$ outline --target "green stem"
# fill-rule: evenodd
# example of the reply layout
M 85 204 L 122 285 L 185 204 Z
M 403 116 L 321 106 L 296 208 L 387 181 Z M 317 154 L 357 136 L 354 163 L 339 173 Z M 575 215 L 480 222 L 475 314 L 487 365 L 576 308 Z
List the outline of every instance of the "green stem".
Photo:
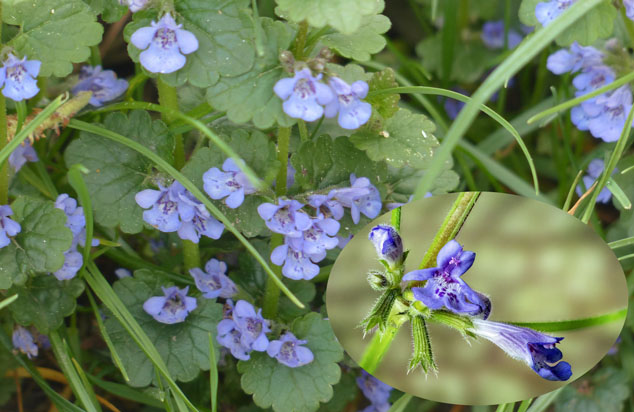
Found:
M 376 370 L 389 348 L 393 340 L 396 336 L 402 324 L 396 325 L 390 324 L 383 334 L 375 333 L 370 344 L 366 350 L 360 362 L 361 367 L 371 374 Z
M 293 44 L 292 49 L 292 53 L 296 60 L 302 60 L 304 57 L 304 51 L 306 43 L 309 25 L 308 24 L 304 19 L 299 25 L 298 31 Z
M 401 207 L 396 207 L 398 208 L 393 209 L 391 213 L 391 225 L 398 231 L 400 231 L 401 215 Z
M 309 137 L 307 127 L 305 121 L 299 118 L 298 122 L 298 126 L 301 142 L 305 142 L 309 140 Z
M 518 326 L 525 327 L 545 332 L 567 331 L 580 329 L 605 324 L 619 320 L 624 320 L 627 314 L 627 308 L 598 316 L 565 321 L 545 322 L 503 322 Z
M 275 193 L 277 197 L 284 196 L 286 193 L 287 168 L 288 156 L 290 142 L 291 128 L 287 127 L 280 127 L 278 131 L 277 152 L 277 157 L 279 164 L 279 170 L 276 179 L 276 189 Z M 269 277 L 266 284 L 263 305 L 263 315 L 267 318 L 274 318 L 277 314 L 280 293 L 280 289 L 277 284 L 276 279 Z M 276 248 L 284 243 L 282 234 L 273 234 L 271 238 L 271 242 L 270 246 L 271 252 Z M 278 282 L 281 278 L 281 268 L 274 265 L 273 270 Z

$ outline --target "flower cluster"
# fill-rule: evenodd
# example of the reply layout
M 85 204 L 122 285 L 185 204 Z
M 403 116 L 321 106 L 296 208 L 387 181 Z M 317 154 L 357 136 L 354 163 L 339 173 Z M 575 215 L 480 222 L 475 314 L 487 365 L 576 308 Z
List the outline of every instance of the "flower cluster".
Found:
M 146 189 L 136 194 L 135 199 L 138 205 L 147 210 L 143 214 L 144 221 L 163 232 L 177 232 L 180 238 L 198 243 L 202 235 L 214 239 L 219 239 L 224 229 L 224 225 L 213 217 L 199 201 L 176 180 L 170 186 L 166 188 L 159 184 L 159 190 Z
M 357 385 L 361 390 L 364 396 L 372 403 L 360 412 L 387 412 L 390 408 L 389 398 L 393 388 L 377 379 L 373 376 L 369 374 L 364 370 L 362 370 L 362 375 L 356 378 Z
M 216 200 L 225 198 L 225 203 L 228 207 L 233 209 L 238 207 L 243 203 L 245 195 L 255 193 L 256 189 L 252 186 L 247 177 L 240 169 L 233 159 L 227 158 L 222 166 L 224 172 L 215 167 L 213 167 L 203 174 L 204 191 L 212 198 Z
M 258 206 L 258 213 L 271 231 L 284 235 L 284 244 L 279 246 L 272 251 L 271 260 L 275 265 L 282 266 L 282 274 L 286 277 L 297 280 L 301 279 L 310 280 L 319 273 L 319 267 L 315 264 L 326 258 L 326 251 L 338 247 L 339 241 L 336 236 L 340 227 L 338 220 L 344 216 L 344 207 L 350 208 L 354 223 L 358 223 L 361 213 L 371 218 L 378 216 L 382 205 L 379 192 L 366 177 L 357 178 L 352 173 L 351 178 L 351 187 L 331 190 L 327 195 L 320 195 L 316 194 L 309 196 L 309 205 L 314 208 L 315 216 L 311 216 L 303 210 L 304 204 L 295 200 L 279 199 L 277 204 L 265 203 Z
M 9 159 L 9 163 L 17 173 L 27 162 L 35 162 L 40 161 L 35 150 L 32 145 L 29 141 L 25 141 L 24 143 L 20 145 L 10 154 Z
M 13 215 L 13 211 L 9 205 L 0 206 L 0 248 L 3 248 L 9 245 L 10 241 L 9 237 L 12 237 L 20 233 L 21 229 L 21 225 L 8 217 Z
M 305 68 L 295 72 L 293 78 L 283 78 L 274 85 L 274 92 L 284 101 L 283 106 L 284 112 L 291 117 L 311 122 L 325 116 L 329 119 L 338 115 L 338 122 L 341 127 L 347 129 L 356 129 L 369 121 L 372 110 L 370 103 L 360 101 L 367 96 L 369 85 L 364 81 L 357 81 L 350 85 L 338 77 L 330 77 L 327 84 L 321 83 L 322 75 L 313 76 L 310 69 Z
M 271 332 L 270 321 L 262 317 L 261 309 L 256 310 L 250 303 L 240 299 L 234 306 L 232 300 L 227 300 L 224 311 L 224 318 L 217 326 L 217 341 L 224 347 L 228 349 L 235 358 L 242 360 L 249 360 L 251 351 L 265 352 L 280 363 L 293 368 L 303 366 L 313 361 L 313 355 L 309 348 L 303 347 L 308 341 L 297 339 L 293 333 L 287 331 L 277 340 L 269 341 L 266 334 Z
M 153 317 L 157 321 L 166 324 L 171 324 L 183 322 L 191 311 L 196 310 L 197 302 L 195 298 L 187 296 L 189 288 L 180 289 L 176 286 L 162 288 L 164 296 L 159 296 L 151 297 L 143 303 L 143 307 L 144 311 Z
M 83 259 L 82 254 L 77 250 L 78 245 L 85 246 L 86 238 L 86 232 L 85 228 L 86 222 L 84 214 L 83 207 L 77 205 L 77 201 L 66 194 L 61 194 L 56 198 L 55 207 L 63 211 L 67 217 L 66 227 L 70 229 L 73 235 L 71 247 L 64 253 L 65 260 L 63 266 L 52 274 L 60 281 L 74 278 L 83 265 Z M 97 239 L 92 239 L 91 246 L 99 246 L 99 240 Z
M 535 15 L 540 24 L 545 27 L 553 21 L 574 3 L 577 1 L 575 0 L 549 0 L 551 1 L 542 2 L 538 3 L 535 9 Z
M 625 85 L 587 100 L 571 109 L 571 120 L 579 130 L 585 131 L 589 130 L 592 135 L 607 142 L 614 142 L 619 138 L 632 105 L 632 94 L 629 86 Z M 573 80 L 573 85 L 577 91 L 575 96 L 581 96 L 594 91 L 614 81 L 616 76 L 615 72 L 608 66 L 604 64 L 604 53 L 591 46 L 586 47 L 580 46 L 575 42 L 571 46 L 569 50 L 562 49 L 549 56 L 546 67 L 555 74 L 572 73 L 578 73 Z
M 587 170 L 588 174 L 583 177 L 583 183 L 585 187 L 585 190 L 582 189 L 581 185 L 576 186 L 576 193 L 580 196 L 594 184 L 597 179 L 601 176 L 605 167 L 603 159 L 593 159 L 589 164 Z M 596 202 L 603 203 L 607 203 L 611 200 L 612 195 L 610 191 L 607 187 L 604 187 L 596 198 Z M 616 167 L 612 172 L 612 174 L 617 173 Z
M 105 103 L 115 99 L 122 95 L 128 87 L 128 82 L 123 79 L 118 79 L 113 70 L 103 70 L 99 65 L 94 67 L 88 66 L 83 66 L 80 71 L 78 83 L 72 89 L 72 94 L 77 94 L 82 91 L 90 91 L 92 94 L 89 103 L 97 108 Z
M 17 57 L 10 53 L 0 69 L 0 87 L 3 87 L 2 92 L 3 95 L 15 101 L 20 101 L 34 97 L 39 91 L 36 80 L 41 66 L 41 62 L 36 60 L 27 60 L 24 56 L 20 61 Z

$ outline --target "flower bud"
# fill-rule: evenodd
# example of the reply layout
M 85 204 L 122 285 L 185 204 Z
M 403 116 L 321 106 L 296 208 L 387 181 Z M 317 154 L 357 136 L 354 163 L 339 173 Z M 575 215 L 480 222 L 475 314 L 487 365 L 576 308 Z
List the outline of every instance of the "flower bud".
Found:
M 389 285 L 389 283 L 385 275 L 378 271 L 373 270 L 368 273 L 367 279 L 372 289 L 378 291 L 382 291 L 386 290 Z
M 393 269 L 399 266 L 403 263 L 403 246 L 401 238 L 398 232 L 392 227 L 388 225 L 377 225 L 369 232 L 369 240 L 374 244 L 379 260 L 385 261 L 389 269 Z

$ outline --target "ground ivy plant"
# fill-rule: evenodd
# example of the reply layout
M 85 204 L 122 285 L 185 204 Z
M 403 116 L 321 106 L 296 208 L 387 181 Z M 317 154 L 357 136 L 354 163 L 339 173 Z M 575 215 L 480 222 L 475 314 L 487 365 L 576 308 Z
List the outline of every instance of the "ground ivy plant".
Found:
M 414 199 L 465 190 L 510 192 L 558 205 L 589 224 L 610 241 L 631 281 L 633 248 L 632 213 L 634 158 L 628 142 L 632 117 L 634 2 L 627 0 L 462 0 L 391 2 L 380 0 L 7 0 L 0 3 L 0 400 L 2 410 L 49 410 L 52 404 L 61 411 L 140 410 L 193 411 L 409 411 L 435 408 L 437 404 L 399 393 L 358 367 L 344 352 L 331 330 L 323 297 L 332 264 L 349 239 L 372 219 Z M 487 297 L 463 284 L 457 302 L 444 300 L 429 291 L 446 274 L 457 277 L 442 256 L 470 258 L 456 243 L 445 242 L 447 250 L 423 273 L 400 273 L 405 255 L 381 254 L 387 274 L 375 273 L 368 279 L 390 305 L 406 297 L 413 308 L 408 317 L 419 336 L 412 365 L 434 370 L 434 359 L 425 354 L 425 315 L 432 311 L 468 316 L 469 332 L 495 341 L 503 327 L 486 321 Z M 632 322 L 629 318 L 615 352 L 577 385 L 535 400 L 530 410 L 541 411 L 554 401 L 556 410 L 620 410 L 633 405 L 629 391 L 634 375 Z M 569 371 L 563 362 L 551 367 L 515 352 L 543 377 L 564 379 Z M 390 329 L 385 312 L 364 319 L 364 328 Z M 376 247 L 398 236 L 393 227 L 377 228 Z M 402 278 L 411 282 L 406 291 L 393 288 Z M 524 412 L 533 400 L 525 400 L 519 407 Z

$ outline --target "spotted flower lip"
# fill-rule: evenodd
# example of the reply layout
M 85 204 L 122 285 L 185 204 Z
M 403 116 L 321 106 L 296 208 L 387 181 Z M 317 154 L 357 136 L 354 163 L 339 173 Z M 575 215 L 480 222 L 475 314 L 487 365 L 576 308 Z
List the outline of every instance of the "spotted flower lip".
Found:
M 248 302 L 240 299 L 235 305 L 233 312 L 233 320 L 241 334 L 240 341 L 243 346 L 252 350 L 263 352 L 267 349 L 269 342 L 266 333 L 270 332 L 269 321 L 263 318 L 261 314 L 262 310 L 260 309 L 256 312 L 254 307 Z
M 553 381 L 564 381 L 569 379 L 572 374 L 571 365 L 564 361 L 557 363 L 563 356 L 561 351 L 554 346 L 565 338 L 555 337 L 527 328 L 496 322 L 477 319 L 473 319 L 473 333 L 490 341 L 502 349 L 512 358 L 523 361 L 533 369 L 542 378 Z
M 240 169 L 233 159 L 227 158 L 222 166 L 223 172 L 215 167 L 211 168 L 203 174 L 204 191 L 214 200 L 225 198 L 225 204 L 232 209 L 239 207 L 243 203 L 245 195 L 255 193 L 256 189 L 251 185 L 247 177 Z
M 41 66 L 41 62 L 36 60 L 26 60 L 26 56 L 20 59 L 10 53 L 0 69 L 0 87 L 4 86 L 1 93 L 6 97 L 10 98 L 15 101 L 20 101 L 34 97 L 39 91 L 36 79 Z
M 437 267 L 412 271 L 403 276 L 403 281 L 426 281 L 425 286 L 411 288 L 415 299 L 420 301 L 433 311 L 444 307 L 454 313 L 467 314 L 474 316 L 488 317 L 491 306 L 489 299 L 484 295 L 473 290 L 460 278 L 472 265 L 475 259 L 475 253 L 470 251 L 464 251 L 461 245 L 455 240 L 450 240 L 439 252 L 437 258 Z
M 302 119 L 306 121 L 314 121 L 322 117 L 324 113 L 324 105 L 328 104 L 336 98 L 333 92 L 327 85 L 320 82 L 322 75 L 314 77 L 309 68 L 305 68 L 294 73 L 294 77 L 281 79 L 274 85 L 274 93 L 284 101 L 283 106 L 284 111 L 289 117 Z
M 263 203 L 256 208 L 261 218 L 264 219 L 267 227 L 274 232 L 289 236 L 298 237 L 302 235 L 303 231 L 308 229 L 312 224 L 310 217 L 305 213 L 299 210 L 305 205 L 295 200 L 278 199 L 278 205 L 270 203 Z
M 225 298 L 230 298 L 239 292 L 234 282 L 226 275 L 227 267 L 226 263 L 212 258 L 206 263 L 204 272 L 199 268 L 190 269 L 189 273 L 194 278 L 197 288 L 203 293 L 203 297 L 210 299 L 214 299 L 218 297 Z
M 267 348 L 267 353 L 269 356 L 278 360 L 278 362 L 292 368 L 300 367 L 311 363 L 314 359 L 314 355 L 310 349 L 302 346 L 308 343 L 306 340 L 297 339 L 295 335 L 291 332 L 287 332 L 278 339 L 270 342 Z
M 161 287 L 165 296 L 157 296 L 148 298 L 143 305 L 144 311 L 153 317 L 156 321 L 167 324 L 171 324 L 183 322 L 191 311 L 195 310 L 197 306 L 197 302 L 195 298 L 186 296 L 190 287 L 180 289 L 176 286 L 171 287 Z
M 144 68 L 153 73 L 171 73 L 180 69 L 185 65 L 186 61 L 185 55 L 195 52 L 198 48 L 199 44 L 194 34 L 181 28 L 182 24 L 177 25 L 170 13 L 166 13 L 158 22 L 152 21 L 150 27 L 144 27 L 139 29 L 132 34 L 130 41 L 133 45 L 142 50 L 139 56 L 140 62 Z

